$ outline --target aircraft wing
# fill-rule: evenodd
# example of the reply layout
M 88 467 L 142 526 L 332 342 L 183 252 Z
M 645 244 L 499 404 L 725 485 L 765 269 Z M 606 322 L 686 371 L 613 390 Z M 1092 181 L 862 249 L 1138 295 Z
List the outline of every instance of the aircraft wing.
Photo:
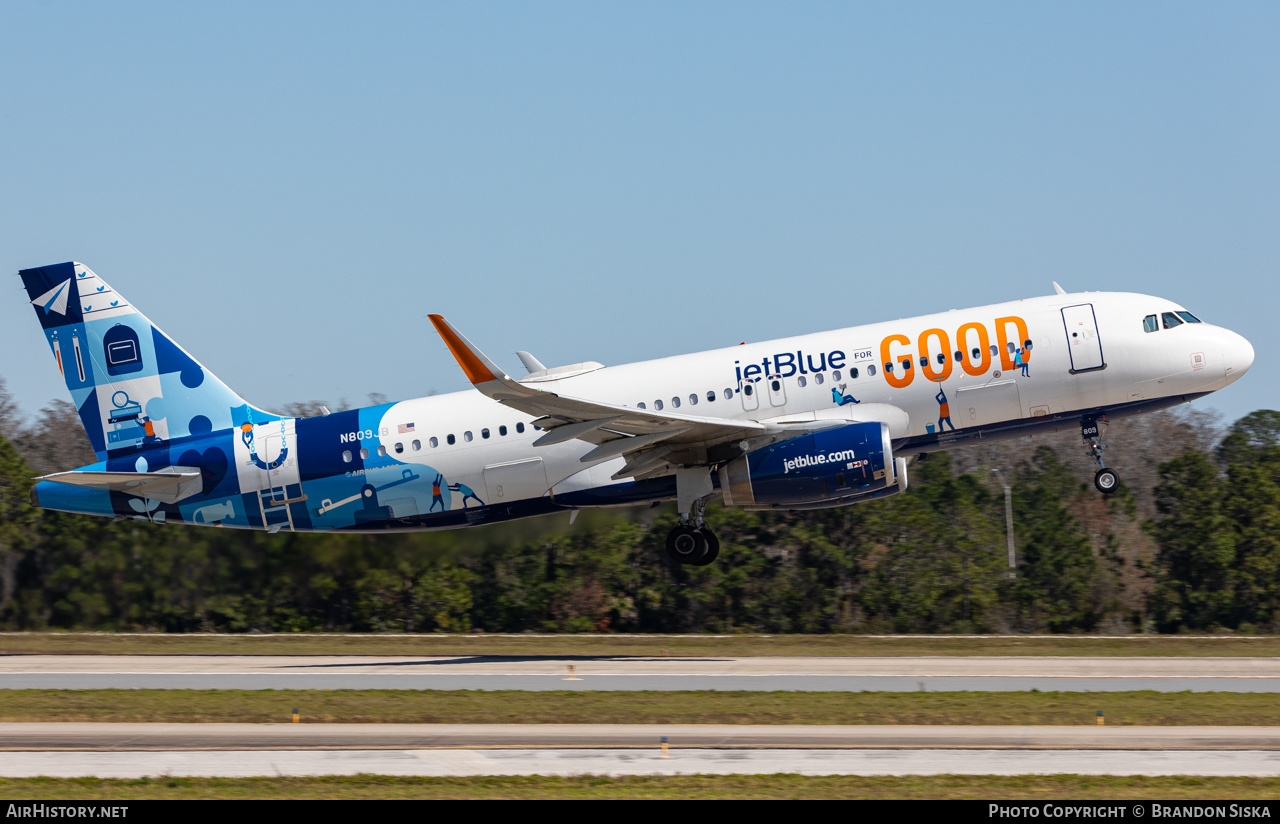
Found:
M 741 441 L 750 440 L 759 446 L 762 435 L 771 440 L 779 433 L 795 434 L 795 428 L 721 418 L 684 415 L 617 405 L 539 390 L 513 380 L 440 315 L 428 316 L 468 378 L 478 391 L 506 406 L 537 417 L 533 423 L 546 432 L 533 443 L 538 447 L 576 439 L 597 445 L 580 459 L 587 463 L 623 456 L 629 460 L 614 478 L 662 474 L 670 464 L 703 465 L 716 461 L 718 453 L 741 454 Z M 816 428 L 812 422 L 803 422 L 800 427 L 806 429 Z

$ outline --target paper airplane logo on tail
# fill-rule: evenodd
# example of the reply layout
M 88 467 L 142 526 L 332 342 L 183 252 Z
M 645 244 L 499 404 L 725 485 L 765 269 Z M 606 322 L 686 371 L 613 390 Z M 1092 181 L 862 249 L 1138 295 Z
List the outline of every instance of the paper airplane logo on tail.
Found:
M 65 315 L 68 302 L 70 278 L 31 301 L 34 305 L 42 307 L 46 315 L 51 312 L 55 312 L 61 315 Z

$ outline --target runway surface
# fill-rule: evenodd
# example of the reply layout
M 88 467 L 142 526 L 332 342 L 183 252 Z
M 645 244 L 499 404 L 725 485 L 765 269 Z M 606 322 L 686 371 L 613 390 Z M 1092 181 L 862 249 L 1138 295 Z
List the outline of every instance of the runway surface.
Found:
M 0 723 L 0 750 L 100 750 L 104 751 L 201 750 L 520 748 L 657 748 L 665 735 L 673 748 L 713 748 L 946 749 L 1237 750 L 1273 750 L 1280 756 L 1280 727 L 1232 727 L 855 725 L 465 724 L 243 724 L 89 723 Z
M 95 656 L 15 655 L 0 657 L 0 689 L 170 688 L 175 689 L 342 689 L 617 690 L 986 691 L 1123 691 L 1136 690 L 1183 691 L 1280 692 L 1280 658 L 1099 657 L 700 657 L 668 658 L 589 656 L 572 657 L 468 656 Z
M 1280 752 L 1252 750 L 1214 751 L 960 750 L 706 749 L 675 749 L 663 760 L 657 750 L 597 749 L 281 750 L 194 752 L 0 752 L 0 777 L 67 777 L 138 778 L 146 776 L 206 776 L 239 777 L 290 775 L 338 775 L 369 774 L 431 776 L 502 775 L 559 775 L 750 774 L 795 773 L 806 775 L 931 775 L 935 774 L 998 775 L 1055 774 L 1245 776 L 1264 777 L 1280 775 Z

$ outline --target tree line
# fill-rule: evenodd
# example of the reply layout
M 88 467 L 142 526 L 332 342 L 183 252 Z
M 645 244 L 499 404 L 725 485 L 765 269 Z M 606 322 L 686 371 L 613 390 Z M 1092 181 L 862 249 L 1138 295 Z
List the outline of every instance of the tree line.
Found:
M 1280 413 L 1261 409 L 1224 428 L 1210 412 L 1167 412 L 1116 422 L 1108 433 L 1108 464 L 1119 469 L 1125 487 L 1105 499 L 1091 487 L 1092 470 L 1075 431 L 941 452 L 910 464 L 911 489 L 884 501 L 815 512 L 746 512 L 713 506 L 707 516 L 723 542 L 719 560 L 706 568 L 671 563 L 662 546 L 675 517 L 672 506 L 586 512 L 572 527 L 564 515 L 451 532 L 377 535 L 279 534 L 119 521 L 34 510 L 27 499 L 32 476 L 93 461 L 73 409 L 57 401 L 30 422 L 22 422 L 0 383 L 0 628 L 186 631 L 557 632 L 812 632 L 894 633 L 1280 631 Z M 1007 565 L 1003 482 L 1011 486 L 1017 568 Z

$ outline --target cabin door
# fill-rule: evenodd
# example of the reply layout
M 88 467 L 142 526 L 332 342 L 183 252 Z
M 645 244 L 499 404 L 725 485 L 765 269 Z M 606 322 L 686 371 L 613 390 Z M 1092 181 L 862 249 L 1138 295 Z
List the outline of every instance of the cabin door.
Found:
M 1092 304 L 1077 305 L 1061 309 L 1066 334 L 1072 374 L 1105 368 L 1105 364 L 1095 314 Z

